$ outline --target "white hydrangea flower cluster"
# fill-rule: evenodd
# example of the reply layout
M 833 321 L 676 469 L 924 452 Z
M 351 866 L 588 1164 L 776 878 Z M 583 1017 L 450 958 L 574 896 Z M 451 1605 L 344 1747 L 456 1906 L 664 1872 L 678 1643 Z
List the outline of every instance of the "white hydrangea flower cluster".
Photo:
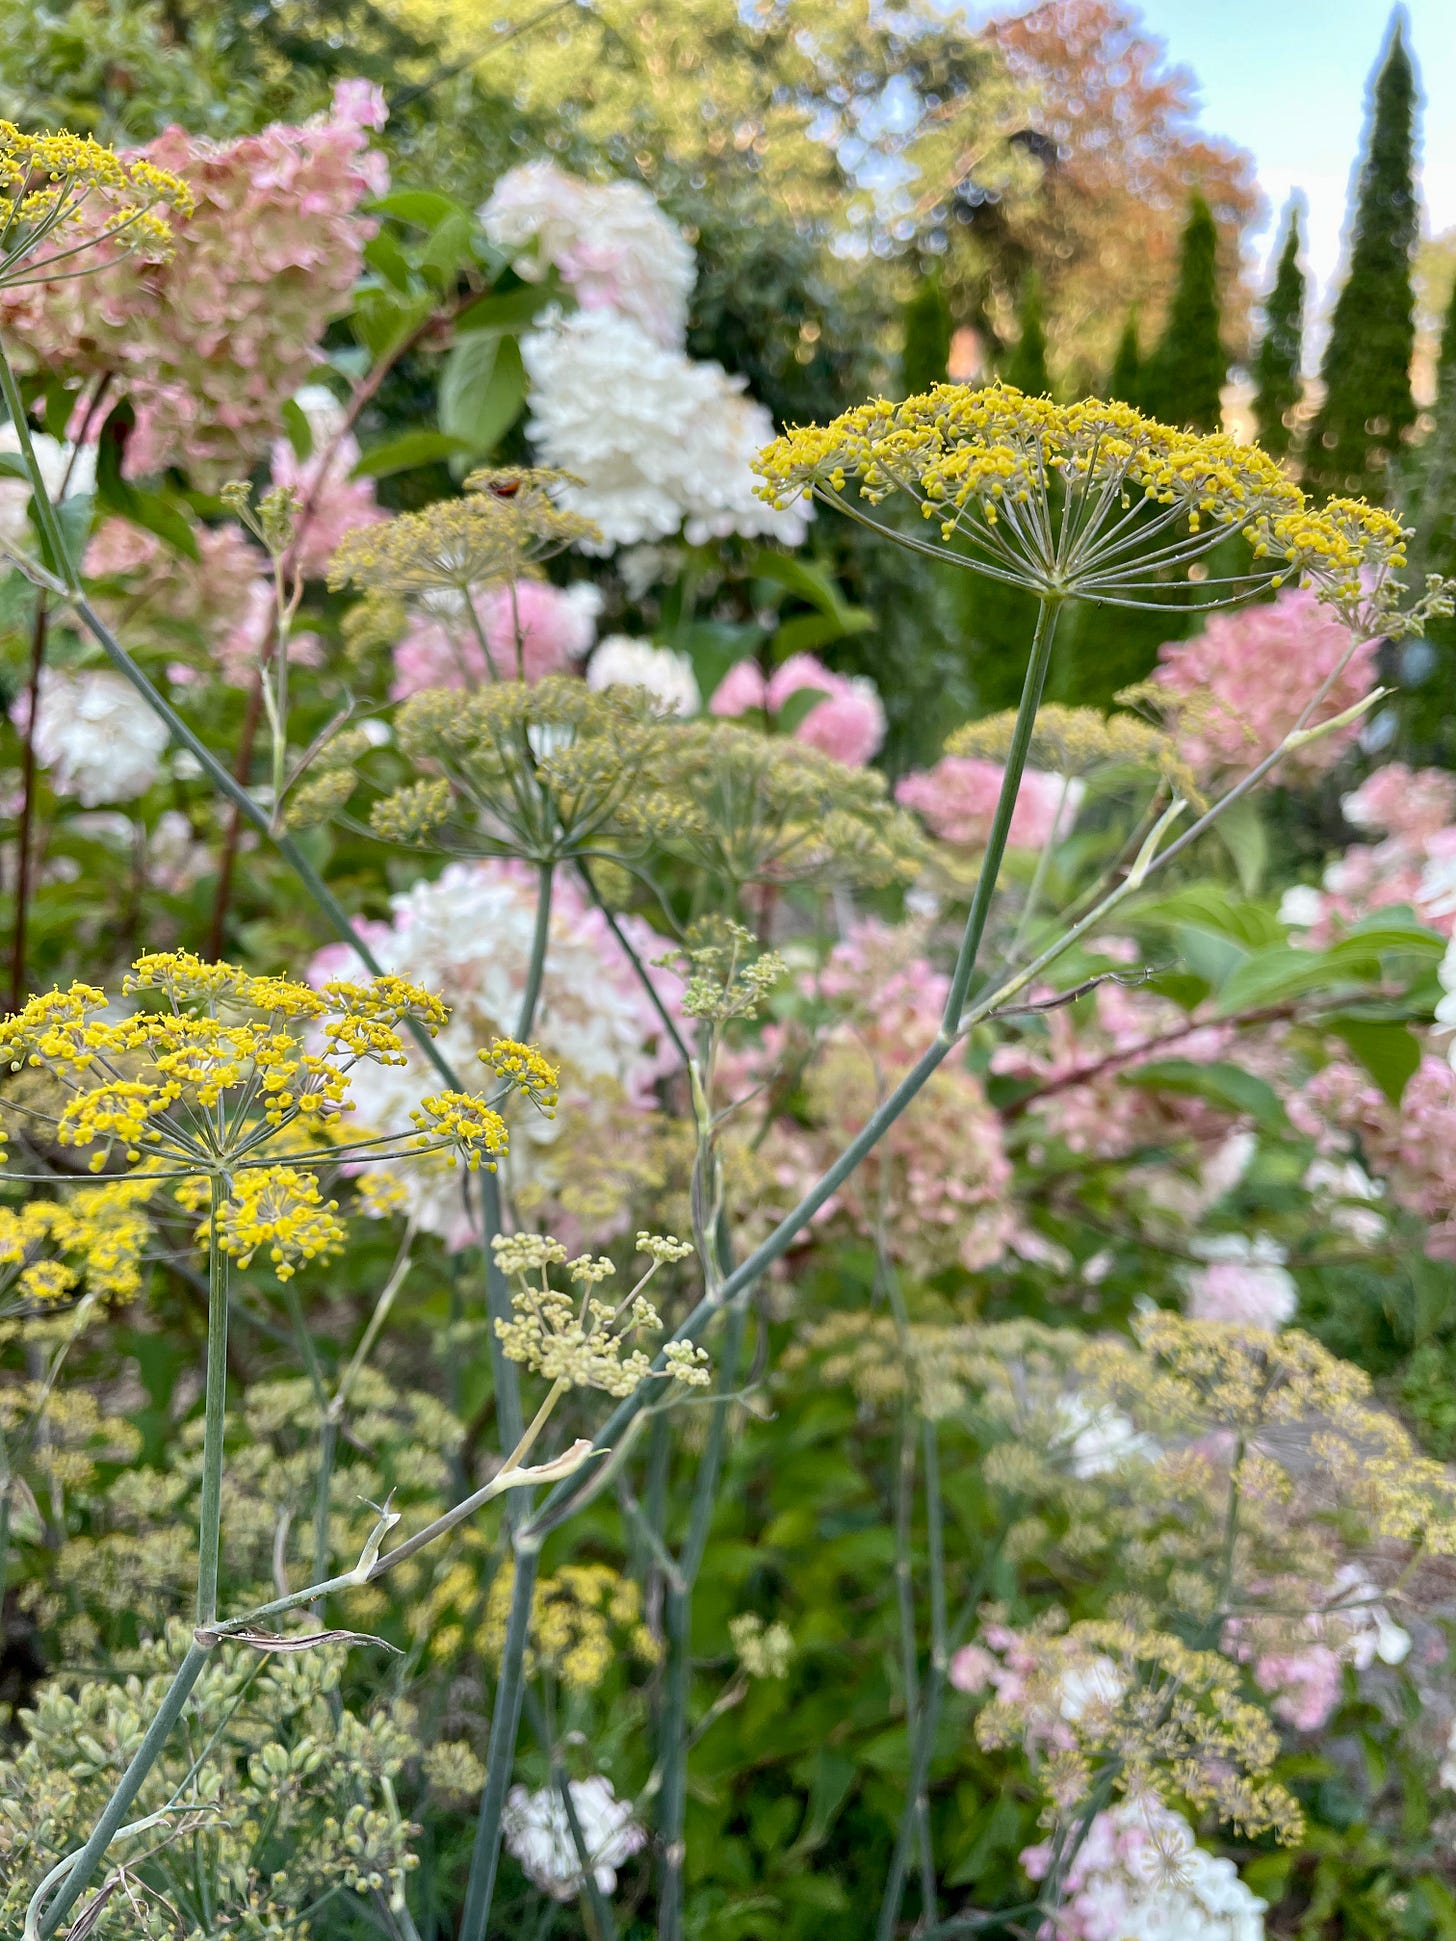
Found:
M 1156 1440 L 1138 1429 L 1128 1416 L 1109 1403 L 1094 1403 L 1074 1392 L 1058 1397 L 1055 1410 L 1055 1441 L 1065 1453 L 1072 1474 L 1082 1481 L 1113 1472 L 1131 1463 L 1152 1459 L 1160 1453 Z
M 76 448 L 43 432 L 32 432 L 32 444 L 48 497 L 55 503 L 66 497 L 89 495 L 95 490 L 97 448 L 93 443 Z M 0 475 L 0 537 L 7 545 L 26 551 L 34 551 L 35 535 L 26 515 L 32 491 L 26 478 Z M 0 454 L 19 456 L 20 438 L 13 422 L 0 424 Z
M 1096 1815 L 1068 1870 L 1055 1932 L 1066 1941 L 1217 1941 L 1264 1941 L 1264 1903 L 1244 1884 L 1232 1862 L 1197 1847 L 1192 1829 L 1182 1816 L 1154 1800 L 1125 1802 Z M 1022 1853 L 1022 1862 L 1033 1881 L 1045 1878 L 1054 1860 L 1050 1842 Z
M 645 688 L 666 710 L 681 716 L 694 716 L 701 708 L 701 695 L 689 656 L 674 650 L 656 648 L 651 642 L 619 633 L 603 637 L 592 656 L 586 675 L 588 686 L 599 692 L 616 686 Z
M 435 1042 L 457 1072 L 476 1070 L 476 1048 L 515 1033 L 532 947 L 537 889 L 535 872 L 513 861 L 451 863 L 435 881 L 422 881 L 392 898 L 393 922 L 362 926 L 381 969 L 449 996 L 450 1017 Z M 601 916 L 562 873 L 554 888 L 542 990 L 531 1034 L 562 1069 L 562 1110 L 595 1112 L 603 1092 L 642 1109 L 652 1104 L 655 1079 L 675 1066 L 675 1055 L 641 986 Z M 384 1133 L 409 1131 L 423 1096 L 438 1089 L 438 1075 L 413 1048 L 405 1065 L 362 1064 L 352 1080 L 358 1124 Z M 462 1193 L 460 1171 L 416 1162 L 390 1171 L 389 1179 L 422 1228 L 458 1248 L 474 1238 Z M 509 1190 L 558 1184 L 551 1151 L 564 1121 L 525 1111 L 511 1117 L 511 1145 L 501 1176 Z M 362 974 L 358 957 L 344 944 L 317 953 L 308 973 L 314 983 Z M 633 918 L 623 922 L 644 960 L 657 953 L 657 938 Z M 669 1008 L 676 1002 L 677 980 L 666 970 L 651 973 Z
M 807 501 L 779 511 L 756 497 L 752 460 L 775 433 L 771 417 L 721 365 L 689 359 L 684 348 L 688 300 L 696 273 L 692 251 L 643 187 L 628 183 L 592 184 L 539 161 L 506 173 L 479 214 L 488 235 L 500 248 L 534 247 L 514 264 L 527 277 L 553 265 L 580 307 L 570 316 L 550 308 L 520 344 L 531 387 L 528 431 L 542 461 L 582 480 L 561 501 L 601 526 L 603 553 L 683 533 L 691 545 L 736 534 L 799 543 L 811 514 Z
M 608 309 L 635 323 L 660 346 L 681 346 L 686 329 L 687 305 L 696 276 L 693 251 L 643 186 L 621 180 L 598 185 L 572 176 L 547 160 L 512 169 L 500 181 L 479 214 L 488 238 L 499 248 L 517 251 L 512 267 L 527 280 L 537 280 L 553 265 L 583 310 Z
M 540 328 L 522 339 L 521 352 L 531 384 L 528 433 L 543 463 L 574 473 L 583 483 L 562 493 L 562 503 L 596 522 L 604 535 L 600 551 L 670 536 L 681 528 L 693 545 L 733 534 L 800 542 L 810 513 L 803 502 L 779 511 L 756 497 L 750 459 L 773 437 L 773 423 L 764 407 L 744 395 L 744 383 L 710 362 L 694 362 L 679 350 L 661 347 L 630 319 L 605 310 L 547 314 Z
M 85 808 L 134 799 L 144 793 L 158 777 L 161 757 L 169 738 L 165 725 L 123 677 L 108 670 L 65 671 L 46 668 L 40 674 L 38 715 L 32 738 L 36 760 L 47 771 L 56 794 L 77 799 Z M 28 723 L 27 694 L 22 695 L 11 714 L 22 732 Z
M 1196 1238 L 1190 1248 L 1208 1264 L 1183 1271 L 1188 1313 L 1195 1320 L 1219 1322 L 1263 1332 L 1276 1332 L 1294 1317 L 1298 1304 L 1298 1286 L 1285 1266 L 1284 1250 L 1270 1236 L 1229 1233 Z
M 502 1816 L 505 1846 L 538 1889 L 561 1904 L 576 1899 L 586 1883 L 563 1803 L 555 1787 L 531 1791 L 519 1784 L 511 1788 Z M 630 1804 L 617 1799 L 608 1780 L 599 1774 L 583 1780 L 567 1781 L 573 1806 L 597 1887 L 604 1895 L 614 1892 L 617 1882 L 616 1869 L 646 1844 L 645 1830 L 634 1820 Z

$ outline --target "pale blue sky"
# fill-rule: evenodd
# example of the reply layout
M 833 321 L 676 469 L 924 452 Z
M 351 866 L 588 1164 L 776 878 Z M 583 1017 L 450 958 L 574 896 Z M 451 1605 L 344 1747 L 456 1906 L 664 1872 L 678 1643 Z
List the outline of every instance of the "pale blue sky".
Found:
M 1384 41 L 1390 10 L 1383 0 L 1140 0 L 1146 26 L 1199 78 L 1203 125 L 1238 141 L 1255 154 L 1262 188 L 1271 205 L 1270 225 L 1257 244 L 1266 250 L 1289 190 L 1301 187 L 1309 200 L 1309 264 L 1324 286 L 1338 266 L 1351 169 L 1362 133 L 1365 84 Z M 1421 174 L 1428 232 L 1438 233 L 1456 226 L 1456 0 L 1406 0 L 1409 35 L 1426 101 L 1421 118 Z
M 1252 238 L 1260 258 L 1267 258 L 1283 203 L 1292 189 L 1302 189 L 1308 201 L 1308 266 L 1325 294 L 1339 264 L 1350 177 L 1362 134 L 1366 82 L 1382 48 L 1391 10 L 1386 0 L 1135 0 L 1149 32 L 1166 43 L 1170 58 L 1190 68 L 1198 79 L 1204 128 L 1231 138 L 1253 153 L 1269 208 L 1265 229 Z M 1421 117 L 1421 172 L 1428 234 L 1456 228 L 1456 0 L 1406 0 L 1405 12 L 1426 104 Z

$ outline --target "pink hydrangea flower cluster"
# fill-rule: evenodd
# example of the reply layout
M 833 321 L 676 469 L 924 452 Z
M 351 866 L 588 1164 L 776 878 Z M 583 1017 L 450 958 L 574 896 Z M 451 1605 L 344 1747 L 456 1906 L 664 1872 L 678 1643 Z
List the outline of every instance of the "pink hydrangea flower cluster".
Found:
M 978 850 L 986 847 L 1005 771 L 1001 764 L 981 758 L 947 755 L 928 770 L 909 773 L 896 784 L 896 801 L 920 814 L 932 832 L 946 842 Z M 1080 785 L 1048 772 L 1030 768 L 1024 771 L 1010 826 L 1010 846 L 1038 850 L 1068 831 L 1080 800 Z
M 1077 1153 L 1101 1159 L 1122 1158 L 1139 1149 L 1193 1141 L 1203 1146 L 1221 1142 L 1231 1127 L 1228 1111 L 1208 1101 L 1121 1082 L 1121 1074 L 1162 1056 L 1209 1064 L 1226 1057 L 1233 1035 L 1229 1026 L 1197 1023 L 1169 999 L 1139 988 L 1104 982 L 1086 1003 L 1045 1012 L 1038 1033 L 999 1046 L 990 1068 L 999 1075 L 1030 1081 L 1040 1095 L 1031 1108 L 1039 1127 Z
M 758 712 L 772 719 L 793 695 L 808 689 L 820 691 L 826 698 L 816 703 L 793 731 L 795 737 L 848 766 L 864 766 L 882 746 L 886 728 L 884 709 L 869 679 L 837 675 L 808 653 L 795 653 L 767 677 L 757 663 L 747 659 L 736 662 L 714 692 L 709 705 L 711 713 L 727 718 Z
M 1046 1941 L 1263 1941 L 1265 1903 L 1244 1884 L 1232 1862 L 1198 1847 L 1189 1822 L 1154 1798 L 1126 1800 L 1095 1815 L 1065 1874 L 1055 1919 L 1040 1930 Z M 1050 1840 L 1022 1851 L 1021 1863 L 1032 1881 L 1045 1880 L 1056 1862 L 1056 1849 Z
M 98 591 L 97 604 L 102 614 L 118 623 L 133 641 L 169 652 L 168 676 L 178 686 L 186 686 L 215 673 L 236 686 L 248 682 L 275 621 L 275 597 L 262 554 L 235 524 L 195 528 L 199 560 L 175 552 L 153 534 L 122 519 L 106 519 L 92 537 L 84 560 L 87 576 L 115 583 Z M 316 643 L 310 635 L 291 643 L 290 652 L 305 662 L 315 655 Z
M 1428 1051 L 1406 1085 L 1399 1106 L 1394 1106 L 1361 1070 L 1343 1058 L 1333 1059 L 1289 1101 L 1289 1115 L 1298 1130 L 1315 1140 L 1326 1153 L 1346 1149 L 1350 1140 L 1358 1141 L 1364 1165 L 1387 1185 L 1394 1202 L 1426 1223 L 1425 1251 L 1429 1258 L 1456 1261 L 1456 1072 L 1447 1060 Z
M 975 1075 L 954 1059 L 939 1069 L 905 1113 L 816 1216 L 817 1225 L 871 1236 L 886 1206 L 891 1255 L 912 1272 L 932 1273 L 956 1263 L 973 1272 L 999 1260 L 1016 1231 L 1016 1215 L 1009 1196 L 1011 1172 L 998 1121 Z M 804 1115 L 775 1121 L 762 1146 L 782 1193 L 765 1195 L 758 1217 L 775 1220 L 800 1198 L 868 1119 L 882 1095 L 924 1049 L 937 1030 L 949 983 L 919 953 L 919 934 L 867 921 L 838 946 L 808 994 L 829 1000 L 835 1015 L 818 1039 L 803 1082 Z M 769 1079 L 785 1057 L 787 1035 L 775 1025 L 729 1077 L 744 1089 Z
M 1276 1332 L 1294 1317 L 1298 1304 L 1298 1287 L 1284 1264 L 1284 1252 L 1269 1236 L 1231 1233 L 1195 1238 L 1191 1248 L 1206 1264 L 1184 1270 L 1187 1312 L 1195 1320 L 1223 1323 L 1258 1332 Z
M 1343 1666 L 1366 1672 L 1377 1662 L 1393 1666 L 1402 1663 L 1411 1649 L 1411 1635 L 1393 1620 L 1380 1600 L 1378 1591 L 1357 1564 L 1340 1566 L 1328 1591 L 1312 1601 L 1315 1608 L 1299 1619 L 1230 1618 L 1224 1625 L 1222 1649 L 1249 1665 L 1260 1689 L 1274 1696 L 1273 1713 L 1298 1731 L 1320 1731 L 1339 1703 Z M 1303 1586 L 1279 1586 L 1279 1601 L 1288 1605 L 1299 1601 Z
M 277 617 L 275 591 L 262 554 L 237 526 L 196 527 L 194 533 L 200 556 L 196 562 L 172 550 L 153 534 L 122 519 L 108 519 L 94 533 L 84 561 L 88 575 L 116 583 L 97 592 L 97 606 L 134 639 L 178 656 L 167 663 L 167 676 L 176 686 L 188 687 L 215 674 L 236 687 L 251 683 L 264 652 L 271 650 Z M 324 646 L 316 633 L 304 629 L 289 635 L 290 662 L 311 667 L 321 664 Z
M 491 661 L 465 618 L 442 610 L 437 618 L 412 615 L 406 634 L 394 650 L 391 698 L 398 701 L 430 687 L 475 688 L 494 678 L 536 681 L 563 671 L 588 653 L 596 637 L 596 622 L 602 607 L 601 591 L 591 582 L 579 582 L 563 590 L 546 581 L 522 580 L 512 588 L 493 584 L 473 596 Z
M 338 83 L 330 112 L 300 126 L 275 124 L 254 135 L 220 144 L 171 127 L 141 153 L 187 180 L 196 198 L 196 212 L 177 228 L 176 255 L 161 265 L 126 257 L 89 276 L 9 289 L 0 294 L 0 327 L 26 363 L 94 378 L 107 374 L 133 404 L 137 421 L 124 459 L 129 476 L 145 475 L 179 463 L 204 487 L 249 471 L 275 434 L 282 406 L 306 382 L 326 323 L 345 308 L 375 225 L 360 213 L 360 203 L 388 186 L 385 159 L 368 144 L 386 113 L 379 90 L 359 80 Z
M 1161 646 L 1155 680 L 1174 699 L 1196 703 L 1179 733 L 1181 751 L 1199 777 L 1211 783 L 1246 771 L 1277 746 L 1348 651 L 1350 636 L 1332 610 L 1307 589 L 1285 588 L 1271 601 L 1212 616 L 1198 635 Z M 1357 645 L 1319 708 L 1317 719 L 1328 719 L 1360 701 L 1374 686 L 1375 641 Z M 1285 781 L 1313 778 L 1333 766 L 1353 741 L 1358 726 L 1351 724 L 1290 753 L 1275 774 Z
M 1399 762 L 1381 766 L 1341 804 L 1351 825 L 1380 839 L 1355 844 L 1325 869 L 1320 888 L 1302 884 L 1285 893 L 1280 915 L 1312 945 L 1321 948 L 1343 927 L 1383 907 L 1410 906 L 1423 923 L 1447 936 L 1456 935 L 1456 777 L 1443 770 L 1413 770 Z

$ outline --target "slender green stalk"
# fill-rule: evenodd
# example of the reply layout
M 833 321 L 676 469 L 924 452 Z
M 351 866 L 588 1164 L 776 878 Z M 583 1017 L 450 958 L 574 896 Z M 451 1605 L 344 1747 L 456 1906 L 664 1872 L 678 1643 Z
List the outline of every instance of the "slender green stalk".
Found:
M 62 575 L 68 589 L 79 583 L 59 519 L 51 500 L 32 440 L 27 411 L 17 382 L 2 343 L 0 343 L 0 390 L 18 439 L 21 454 L 30 478 L 35 516 L 46 548 L 51 554 L 53 567 Z
M 197 1626 L 209 1626 L 216 1618 L 220 1545 L 221 1495 L 227 1375 L 228 1259 L 220 1244 L 220 1213 L 232 1187 L 226 1175 L 214 1175 L 211 1182 L 211 1210 L 209 1224 L 209 1285 L 204 1432 L 196 1606 Z
M 479 1812 L 466 1897 L 459 1929 L 459 1941 L 485 1941 L 499 1860 L 501 1817 L 512 1771 L 524 1689 L 523 1665 L 539 1561 L 539 1544 L 526 1530 L 516 1532 L 514 1547 L 515 1572 L 487 1751 L 487 1778 Z
M 548 946 L 553 897 L 554 865 L 547 861 L 539 866 L 537 895 L 532 945 L 527 974 L 514 1034 L 517 1041 L 524 1041 L 528 1039 L 533 1026 L 540 998 Z
M 571 1789 L 570 1780 L 540 1697 L 527 1685 L 525 1692 L 525 1708 L 541 1750 L 549 1757 L 552 1784 L 561 1803 L 583 1881 L 583 1893 L 590 1910 L 594 1941 L 616 1941 L 617 1929 L 610 1905 L 597 1885 L 592 1855 L 587 1845 Z
M 575 859 L 578 872 L 594 904 L 602 915 L 636 975 L 643 990 L 685 1066 L 691 1064 L 691 1055 L 679 1029 L 641 959 L 615 914 L 606 903 L 585 858 L 580 856 Z
M 1060 604 L 1044 598 L 1040 601 L 1026 675 L 1007 756 L 1004 775 L 944 1009 L 943 1029 L 951 1033 L 957 1029 L 971 982 L 997 884 L 1049 666 Z
M 916 1462 L 915 1402 L 912 1373 L 909 1319 L 899 1278 L 889 1257 L 886 1234 L 890 1181 L 889 1170 L 882 1168 L 875 1231 L 877 1280 L 886 1293 L 892 1312 L 905 1376 L 895 1488 L 895 1574 L 907 1734 L 918 1731 L 921 1703 L 912 1555 Z M 914 1814 L 917 1852 L 921 1878 L 923 1909 L 935 1908 L 934 1850 L 926 1799 L 909 1792 L 905 1812 Z
M 90 1881 L 183 1710 L 208 1658 L 210 1646 L 194 1642 L 189 1648 L 142 1741 L 91 1834 L 43 1914 L 37 1904 L 45 1889 L 39 1890 L 27 1913 L 27 1934 L 33 1931 L 41 1941 L 49 1941 Z
M 684 1832 L 687 1790 L 688 1721 L 687 1712 L 691 1675 L 691 1624 L 693 1591 L 707 1545 L 726 1440 L 727 1421 L 737 1383 L 747 1323 L 746 1297 L 732 1307 L 719 1361 L 716 1397 L 707 1440 L 696 1477 L 688 1531 L 678 1558 L 676 1581 L 668 1579 L 665 1603 L 665 1639 L 668 1667 L 660 1742 L 660 1761 L 663 1776 L 658 1821 L 663 1847 L 659 1932 L 662 1941 L 682 1941 L 684 1909 L 683 1900 Z

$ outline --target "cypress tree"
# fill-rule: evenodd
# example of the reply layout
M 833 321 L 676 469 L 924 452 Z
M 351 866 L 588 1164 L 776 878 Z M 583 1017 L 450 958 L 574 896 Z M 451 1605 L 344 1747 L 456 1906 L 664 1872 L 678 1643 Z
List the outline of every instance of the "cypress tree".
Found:
M 1305 278 L 1299 264 L 1299 204 L 1291 201 L 1274 283 L 1264 308 L 1265 328 L 1254 362 L 1256 386 L 1254 409 L 1260 444 L 1272 455 L 1283 459 L 1289 452 L 1292 434 L 1288 419 L 1302 396 L 1301 358 L 1304 316 Z
M 1398 15 L 1372 90 L 1368 142 L 1359 173 L 1347 276 L 1336 302 L 1321 372 L 1326 394 L 1311 432 L 1304 470 L 1311 487 L 1330 493 L 1353 492 L 1384 499 L 1391 489 L 1391 466 L 1416 415 L 1410 376 L 1415 337 L 1412 262 L 1418 234 L 1418 211 L 1413 179 L 1415 78 Z
M 922 279 L 905 307 L 903 315 L 902 375 L 906 396 L 921 393 L 946 380 L 953 329 L 952 319 L 939 275 L 933 274 Z
M 1109 398 L 1137 408 L 1141 400 L 1143 375 L 1138 316 L 1135 309 L 1128 313 L 1116 353 L 1107 388 Z
M 1046 356 L 1047 348 L 1040 283 L 1033 273 L 1027 279 L 1019 315 L 1020 333 L 1006 366 L 1004 375 L 1007 382 L 1029 396 L 1049 395 L 1051 388 Z
M 1177 282 L 1162 336 L 1147 365 L 1143 376 L 1144 410 L 1167 423 L 1213 432 L 1221 426 L 1221 394 L 1229 363 L 1220 339 L 1220 309 L 1216 266 L 1217 232 L 1210 208 L 1201 195 L 1192 196 L 1180 248 Z

